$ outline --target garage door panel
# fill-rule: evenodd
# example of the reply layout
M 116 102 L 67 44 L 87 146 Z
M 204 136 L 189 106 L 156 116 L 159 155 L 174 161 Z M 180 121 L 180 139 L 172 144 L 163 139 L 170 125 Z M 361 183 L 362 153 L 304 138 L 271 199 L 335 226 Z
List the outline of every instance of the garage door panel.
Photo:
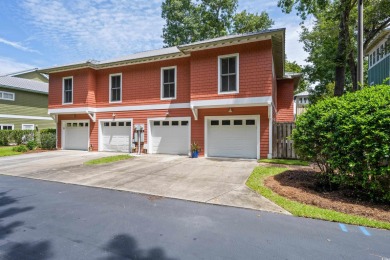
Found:
M 214 125 L 211 124 L 211 120 L 208 121 L 207 138 L 207 156 L 214 157 L 250 158 L 257 158 L 257 128 L 256 124 L 252 125 L 253 121 L 246 123 L 246 120 L 225 119 L 225 118 L 220 120 L 212 120 Z M 230 125 L 222 125 L 222 120 L 226 124 Z
M 130 152 L 131 138 L 131 122 L 126 122 L 119 121 L 121 122 L 115 122 L 115 124 L 108 122 L 102 123 L 102 137 L 103 151 L 124 152 Z M 119 126 L 119 123 L 123 124 L 123 126 Z
M 65 138 L 64 143 L 64 149 L 69 150 L 88 150 L 88 142 L 89 132 L 88 123 L 80 122 L 69 122 L 71 123 L 66 123 L 64 129 L 65 133 L 64 138 Z
M 161 125 L 154 125 L 154 120 L 151 124 L 151 153 L 176 154 L 187 155 L 189 151 L 189 125 L 182 125 L 180 121 L 178 125 L 172 125 L 172 122 L 170 120 L 169 125 L 163 126 L 162 120 L 159 124 Z M 177 120 L 171 120 L 173 121 L 177 122 Z

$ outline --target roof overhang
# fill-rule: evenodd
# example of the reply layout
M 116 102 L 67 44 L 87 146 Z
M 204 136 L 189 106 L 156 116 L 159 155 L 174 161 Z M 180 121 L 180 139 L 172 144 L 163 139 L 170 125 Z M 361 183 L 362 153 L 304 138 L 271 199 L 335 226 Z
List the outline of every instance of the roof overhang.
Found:
M 303 74 L 301 73 L 288 73 L 284 75 L 285 76 L 281 78 L 277 78 L 277 80 L 293 80 L 294 84 L 294 90 L 297 90 L 299 83 Z
M 0 87 L 3 88 L 11 89 L 20 91 L 29 92 L 41 94 L 48 95 L 48 92 L 41 91 L 28 89 L 24 88 L 16 87 L 0 84 Z
M 388 37 L 390 37 L 390 28 L 387 28 L 383 30 L 368 44 L 368 45 L 365 51 L 364 50 L 364 55 L 368 55 L 369 52 L 381 41 L 385 38 Z

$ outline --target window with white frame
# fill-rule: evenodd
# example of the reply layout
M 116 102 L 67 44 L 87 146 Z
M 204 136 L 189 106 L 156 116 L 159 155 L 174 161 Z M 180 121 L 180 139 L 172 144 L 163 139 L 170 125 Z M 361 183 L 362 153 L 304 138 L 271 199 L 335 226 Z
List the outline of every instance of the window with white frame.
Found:
M 239 58 L 238 54 L 232 54 L 234 55 L 220 56 L 219 59 L 219 70 L 218 74 L 219 80 L 218 78 L 219 86 L 219 93 L 237 93 L 239 90 Z
M 369 57 L 369 65 L 371 68 L 372 64 L 372 54 L 370 54 Z
M 15 93 L 0 91 L 0 99 L 5 100 L 14 101 L 15 99 Z
M 34 124 L 22 124 L 22 130 L 34 130 Z
M 382 43 L 381 48 L 381 54 L 380 58 L 382 59 L 384 55 L 384 46 Z
M 376 62 L 376 58 L 375 49 L 372 55 L 373 55 L 373 66 Z
M 13 130 L 14 129 L 14 125 L 12 124 L 0 124 L 0 130 Z
M 122 93 L 122 74 L 111 74 L 110 77 L 110 102 L 121 102 L 122 98 L 121 99 Z
M 65 77 L 67 78 L 63 78 L 63 103 L 66 104 L 72 104 L 73 102 L 73 77 Z
M 380 48 L 378 47 L 376 51 L 377 55 L 377 62 L 379 62 L 380 56 Z
M 176 66 L 174 67 L 166 67 L 161 69 L 161 99 L 175 99 L 176 97 Z

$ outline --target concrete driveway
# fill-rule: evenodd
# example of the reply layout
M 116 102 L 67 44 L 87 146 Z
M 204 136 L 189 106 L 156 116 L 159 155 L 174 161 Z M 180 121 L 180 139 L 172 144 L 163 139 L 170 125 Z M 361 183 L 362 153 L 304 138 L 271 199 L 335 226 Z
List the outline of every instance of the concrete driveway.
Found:
M 113 155 L 116 153 L 72 151 L 54 151 L 49 152 L 30 154 L 0 158 L 0 174 L 16 176 L 81 185 L 113 189 L 200 202 L 270 211 L 288 214 L 285 210 L 247 188 L 245 183 L 253 169 L 257 164 L 255 160 L 236 160 L 192 159 L 184 156 L 158 155 L 145 155 L 128 160 L 106 165 L 94 166 L 84 166 L 83 162 L 97 158 Z

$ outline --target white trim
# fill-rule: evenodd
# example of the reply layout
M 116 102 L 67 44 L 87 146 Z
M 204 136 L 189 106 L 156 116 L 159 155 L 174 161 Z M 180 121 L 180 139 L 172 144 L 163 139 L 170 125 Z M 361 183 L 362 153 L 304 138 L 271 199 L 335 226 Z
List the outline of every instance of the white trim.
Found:
M 31 129 L 24 129 L 25 126 L 32 126 L 32 131 L 33 130 L 35 129 L 35 125 L 33 124 L 22 124 L 22 130 L 31 130 Z
M 73 76 L 66 76 L 68 77 L 63 77 L 62 80 L 62 105 L 69 105 L 73 104 L 74 98 L 74 81 Z M 64 83 L 66 79 L 72 79 L 72 102 L 65 103 L 64 101 L 65 101 Z
M 86 113 L 109 112 L 131 111 L 144 110 L 183 109 L 205 108 L 226 107 L 226 106 L 233 107 L 238 107 L 261 106 L 267 106 L 272 103 L 272 96 L 262 96 L 264 97 L 242 98 L 225 99 L 205 100 L 193 101 L 190 103 L 180 103 L 160 104 L 150 105 L 128 106 L 102 107 L 98 108 L 86 107 L 64 108 L 54 109 L 49 109 L 48 112 L 50 114 L 63 114 Z
M 235 54 L 222 55 L 218 56 L 218 94 L 235 94 L 239 93 L 239 81 L 240 83 L 239 76 L 239 53 L 233 53 Z M 221 59 L 228 58 L 232 58 L 230 57 L 235 57 L 236 59 L 236 90 L 234 91 L 221 91 Z
M 172 103 L 168 104 L 161 104 L 151 105 L 129 106 L 121 106 L 109 107 L 95 108 L 87 107 L 67 108 L 53 109 L 49 109 L 49 114 L 65 114 L 70 113 L 68 114 L 77 113 L 110 112 L 130 111 L 143 110 L 148 110 L 171 109 L 175 109 L 190 108 L 190 103 Z
M 273 109 L 272 105 L 270 105 L 268 106 L 268 110 L 269 128 L 269 151 L 267 157 L 267 159 L 272 159 L 273 151 Z
M 191 103 L 191 107 L 207 108 L 220 107 L 231 106 L 229 107 L 250 106 L 267 106 L 272 103 L 272 96 L 264 96 L 262 97 L 241 98 L 225 99 L 206 100 L 192 101 Z
M 2 127 L 5 126 L 11 126 L 13 131 L 14 129 L 14 124 L 0 124 L 0 130 L 2 130 Z
M 161 69 L 161 73 L 160 94 L 160 99 L 163 100 L 175 100 L 177 97 L 177 66 L 172 66 L 168 67 L 162 67 Z M 163 83 L 164 75 L 164 70 L 168 70 L 170 69 L 174 69 L 174 88 L 175 93 L 174 97 L 165 98 L 163 97 L 164 91 L 164 81 Z
M 152 152 L 152 148 L 151 150 L 152 144 L 151 125 L 151 121 L 188 121 L 188 127 L 189 131 L 188 136 L 188 154 L 190 157 L 191 153 L 191 117 L 159 117 L 155 118 L 147 118 L 147 142 L 148 148 L 147 150 L 150 155 Z
M 112 74 L 109 74 L 109 103 L 122 103 L 122 97 L 123 99 L 122 92 L 123 87 L 122 84 L 122 73 L 116 73 Z M 120 76 L 120 100 L 118 101 L 112 101 L 111 96 L 112 90 L 111 92 L 112 84 L 112 77 L 114 77 L 115 76 Z
M 0 118 L 9 118 L 22 119 L 45 120 L 54 120 L 50 117 L 46 117 L 32 116 L 17 115 L 1 114 L 0 113 Z
M 0 91 L 0 95 L 1 93 L 2 95 L 0 99 L 1 100 L 11 101 L 15 101 L 15 93 L 12 92 Z M 4 98 L 4 94 L 12 95 L 12 98 Z
M 129 153 L 131 152 L 133 140 L 133 129 L 134 127 L 133 122 L 133 118 L 110 118 L 106 119 L 99 119 L 98 122 L 98 151 L 104 151 L 103 146 L 103 134 L 102 130 L 103 128 L 102 124 L 105 122 L 113 122 L 120 121 L 127 122 L 131 122 L 130 140 L 129 147 Z
M 238 115 L 236 116 L 205 116 L 204 119 L 204 157 L 208 158 L 207 154 L 208 150 L 208 140 L 207 136 L 208 130 L 208 120 L 212 120 L 214 119 L 218 120 L 225 119 L 255 119 L 256 124 L 257 138 L 257 159 L 260 159 L 260 115 Z
M 64 128 L 66 127 L 66 123 L 88 123 L 88 144 L 87 151 L 89 150 L 90 144 L 90 134 L 91 136 L 90 130 L 91 124 L 90 120 L 62 120 L 61 123 L 61 150 L 64 150 L 65 137 L 65 133 Z M 58 134 L 58 131 L 57 132 Z

